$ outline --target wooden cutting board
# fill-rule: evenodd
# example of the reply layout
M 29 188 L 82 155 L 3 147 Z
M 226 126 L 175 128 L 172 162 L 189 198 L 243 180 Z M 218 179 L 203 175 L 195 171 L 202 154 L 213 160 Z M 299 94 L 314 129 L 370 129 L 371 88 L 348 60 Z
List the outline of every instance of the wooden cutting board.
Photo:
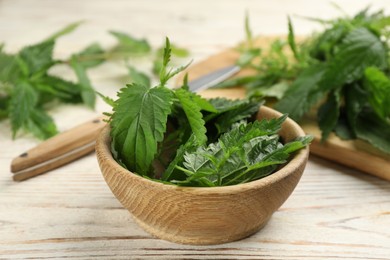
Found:
M 340 140 L 336 135 L 331 134 L 326 142 L 322 143 L 320 140 L 320 131 L 315 121 L 307 120 L 299 123 L 307 134 L 312 134 L 315 138 L 310 148 L 311 153 L 324 158 L 361 171 L 390 181 L 390 156 L 376 149 L 369 144 L 361 140 L 347 141 Z M 193 65 L 188 70 L 189 76 L 189 80 L 195 79 L 212 71 L 230 65 L 234 64 L 240 54 L 234 49 L 229 49 L 210 57 L 203 61 Z M 227 89 L 212 89 L 201 92 L 202 96 L 209 98 L 221 96 L 234 99 L 237 98 L 243 98 L 245 95 L 245 89 L 238 87 Z M 265 39 L 258 42 L 260 47 L 268 45 L 273 39 Z M 239 76 L 254 74 L 249 70 L 244 70 L 236 75 Z

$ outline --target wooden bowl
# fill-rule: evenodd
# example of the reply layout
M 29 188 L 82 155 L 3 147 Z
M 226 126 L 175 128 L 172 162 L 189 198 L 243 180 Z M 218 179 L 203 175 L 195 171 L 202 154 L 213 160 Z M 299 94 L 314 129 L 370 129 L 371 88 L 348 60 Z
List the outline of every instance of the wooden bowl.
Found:
M 306 164 L 309 152 L 308 148 L 302 149 L 296 153 L 286 165 L 276 172 L 264 178 L 251 182 L 237 185 L 220 187 L 182 187 L 155 182 L 144 178 L 123 168 L 113 159 L 110 149 L 110 128 L 106 127 L 99 136 L 96 145 L 97 158 L 105 180 L 115 196 L 132 215 L 135 221 L 146 231 L 159 238 L 185 244 L 216 244 L 228 242 L 244 238 L 256 232 L 264 226 L 276 210 L 285 202 L 296 186 L 302 174 Z M 288 118 L 282 126 L 280 134 L 285 142 L 304 135 L 303 130 L 292 120 Z M 269 108 L 262 106 L 259 114 L 258 119 L 279 117 L 281 114 Z

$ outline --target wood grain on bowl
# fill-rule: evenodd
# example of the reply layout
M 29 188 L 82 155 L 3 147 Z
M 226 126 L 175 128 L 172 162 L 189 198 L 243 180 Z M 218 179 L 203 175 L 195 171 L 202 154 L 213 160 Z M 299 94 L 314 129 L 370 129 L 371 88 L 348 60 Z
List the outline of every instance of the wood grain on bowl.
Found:
M 316 121 L 311 118 L 308 118 L 300 123 L 305 132 L 314 136 L 315 138 L 311 146 L 311 152 L 316 155 L 335 162 L 390 181 L 390 155 L 383 152 L 375 148 L 367 142 L 360 140 L 352 140 L 348 141 L 342 140 L 332 132 L 326 143 L 321 141 L 321 132 L 317 125 Z M 189 80 L 195 79 L 212 71 L 235 63 L 240 54 L 236 49 L 228 49 L 212 56 L 188 68 Z M 220 89 L 211 89 L 201 92 L 201 95 L 205 97 L 225 97 L 235 99 L 245 97 L 245 89 L 236 86 L 236 88 Z M 263 37 L 256 40 L 256 45 L 267 50 L 269 44 L 277 37 Z M 245 69 L 241 71 L 237 76 L 253 75 L 253 71 Z M 182 78 L 178 78 L 177 83 L 182 82 Z
M 105 180 L 115 196 L 130 212 L 137 223 L 148 232 L 157 237 L 170 241 L 187 244 L 217 244 L 237 240 L 248 236 L 256 232 L 264 226 L 273 214 L 285 201 L 290 195 L 296 186 L 304 170 L 309 152 L 309 147 L 298 151 L 285 166 L 273 174 L 257 181 L 232 186 L 205 188 L 180 187 L 173 185 L 164 184 L 146 179 L 123 168 L 113 159 L 110 149 L 110 128 L 106 127 L 98 138 L 96 148 L 98 161 Z M 304 135 L 303 131 L 292 119 L 287 119 L 282 126 L 281 137 L 287 142 Z M 279 117 L 281 114 L 267 107 L 261 107 L 258 119 Z

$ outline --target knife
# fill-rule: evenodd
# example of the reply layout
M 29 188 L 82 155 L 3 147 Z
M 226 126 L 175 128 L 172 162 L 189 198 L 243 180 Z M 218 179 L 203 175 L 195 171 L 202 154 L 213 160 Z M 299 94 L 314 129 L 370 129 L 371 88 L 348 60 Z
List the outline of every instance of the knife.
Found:
M 81 157 L 94 151 L 95 141 L 101 130 L 106 124 L 103 116 L 82 124 L 57 135 L 41 143 L 35 147 L 21 154 L 12 160 L 11 165 L 11 171 L 13 174 L 13 181 L 22 181 L 49 171 L 71 162 Z M 188 83 L 190 91 L 196 92 L 207 89 L 227 79 L 237 73 L 241 69 L 235 65 L 231 65 L 211 72 Z

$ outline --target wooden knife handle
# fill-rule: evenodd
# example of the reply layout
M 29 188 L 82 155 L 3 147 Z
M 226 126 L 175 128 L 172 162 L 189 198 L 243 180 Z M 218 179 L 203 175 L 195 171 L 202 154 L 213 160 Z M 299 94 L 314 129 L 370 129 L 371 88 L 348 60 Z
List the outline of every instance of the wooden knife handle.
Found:
M 20 155 L 12 160 L 11 165 L 11 172 L 15 173 L 14 180 L 20 180 L 32 177 L 65 164 L 78 158 L 94 150 L 94 146 L 93 144 L 101 130 L 107 124 L 103 121 L 103 117 L 100 117 L 75 127 L 69 130 L 59 134 L 41 143 L 37 146 Z M 22 171 L 23 171 L 23 175 L 19 175 Z

